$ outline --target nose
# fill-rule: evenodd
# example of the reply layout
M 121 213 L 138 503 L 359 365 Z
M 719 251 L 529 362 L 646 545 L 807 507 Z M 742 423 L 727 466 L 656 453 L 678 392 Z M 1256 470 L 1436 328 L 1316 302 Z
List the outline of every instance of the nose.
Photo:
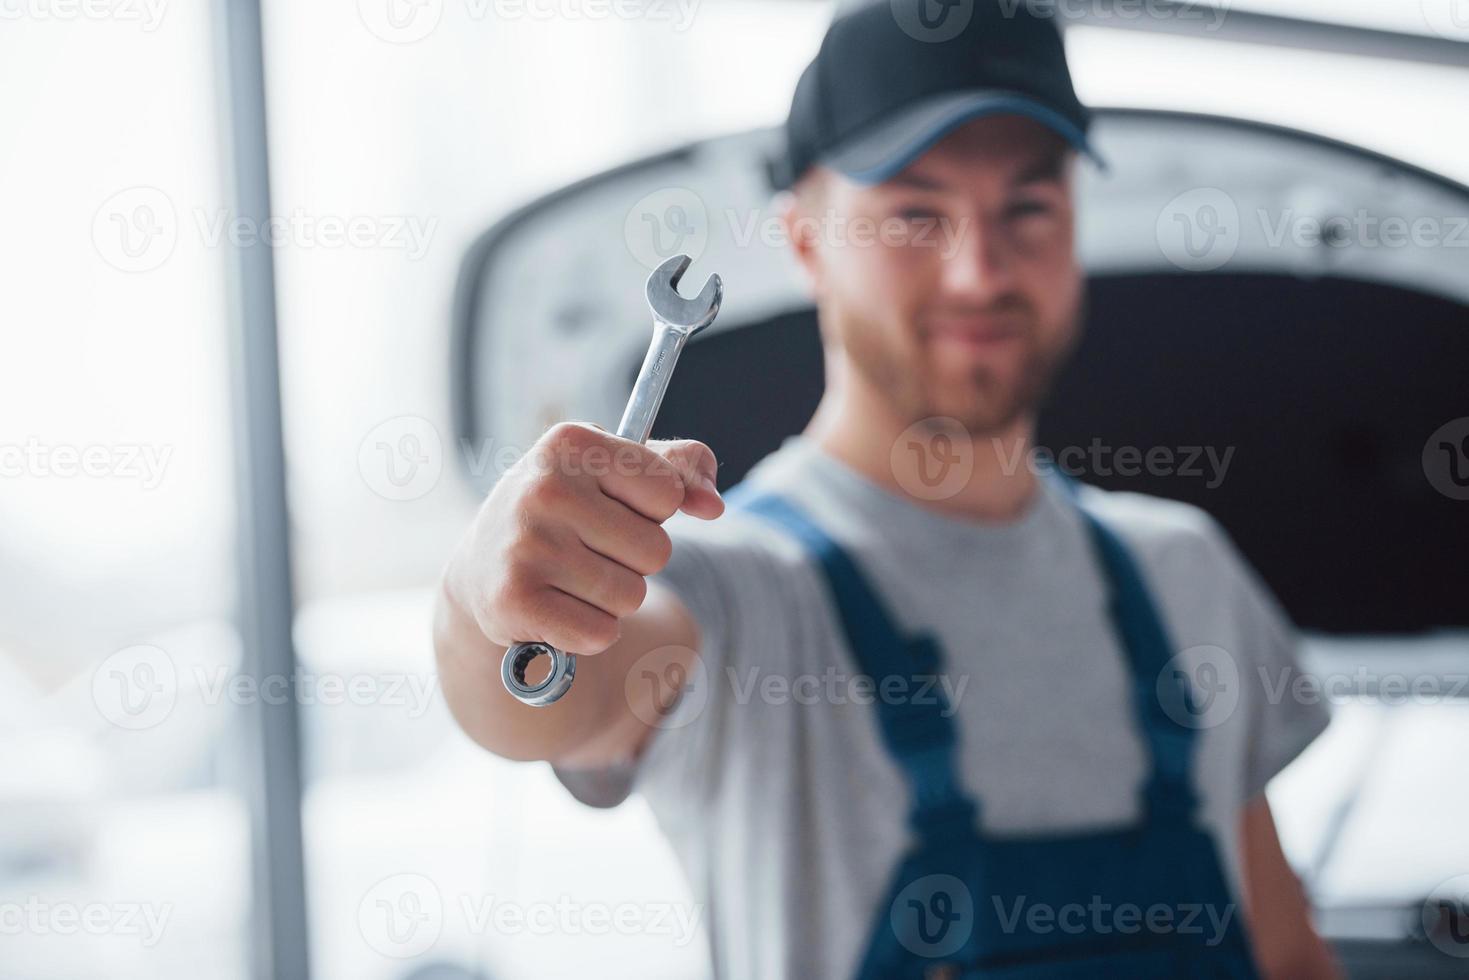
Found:
M 979 216 L 965 216 L 941 238 L 944 289 L 949 296 L 984 303 L 1003 295 L 1013 287 L 1013 262 L 1001 228 L 997 222 Z

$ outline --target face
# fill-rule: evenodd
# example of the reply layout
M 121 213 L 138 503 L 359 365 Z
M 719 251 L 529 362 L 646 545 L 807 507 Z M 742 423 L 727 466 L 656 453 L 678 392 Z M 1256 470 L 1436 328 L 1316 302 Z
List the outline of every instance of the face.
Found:
M 1083 288 L 1074 253 L 1074 216 L 1070 181 L 1075 156 L 1063 139 L 1039 124 L 1016 115 L 977 119 L 953 132 L 894 178 L 876 186 L 859 185 L 829 170 L 816 171 L 799 187 L 787 219 L 797 252 L 813 283 L 825 344 L 886 400 L 904 425 L 937 415 L 957 419 L 972 433 L 995 432 L 1034 410 L 1076 339 Z

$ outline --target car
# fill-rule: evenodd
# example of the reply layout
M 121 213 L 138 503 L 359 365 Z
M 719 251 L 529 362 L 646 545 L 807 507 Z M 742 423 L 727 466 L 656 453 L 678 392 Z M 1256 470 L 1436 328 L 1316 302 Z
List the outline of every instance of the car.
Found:
M 1276 679 L 1278 696 L 1315 697 L 1332 705 L 1334 725 L 1269 788 L 1288 856 L 1308 887 L 1321 926 L 1354 977 L 1452 976 L 1464 947 L 1465 909 L 1469 840 L 1454 824 L 1469 800 L 1445 753 L 1469 728 L 1469 574 L 1461 549 L 1469 536 L 1469 250 L 1469 189 L 1449 178 L 1345 142 L 1258 121 L 1191 112 L 1109 108 L 1098 112 L 1093 139 L 1109 169 L 1082 168 L 1079 189 L 1079 250 L 1090 281 L 1083 342 L 1041 417 L 1037 459 L 1102 487 L 1167 496 L 1202 507 L 1220 521 L 1305 634 L 1302 675 Z M 712 138 L 621 165 L 533 201 L 490 227 L 465 254 L 455 297 L 452 365 L 456 434 L 469 480 L 485 491 L 499 472 L 476 447 L 530 444 L 549 423 L 571 417 L 614 427 L 646 346 L 649 323 L 640 285 L 648 270 L 677 252 L 694 257 L 693 280 L 717 270 L 727 285 L 721 317 L 684 350 L 653 435 L 700 438 L 717 452 L 723 490 L 810 418 L 823 384 L 815 314 L 785 251 L 766 170 L 781 134 L 764 128 Z

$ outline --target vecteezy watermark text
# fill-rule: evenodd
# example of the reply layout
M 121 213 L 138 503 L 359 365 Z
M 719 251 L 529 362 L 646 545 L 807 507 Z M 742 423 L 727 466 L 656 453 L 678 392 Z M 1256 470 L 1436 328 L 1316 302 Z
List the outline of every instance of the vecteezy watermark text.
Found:
M 1011 476 L 1024 464 L 1039 476 L 1056 469 L 1075 477 L 1136 477 L 1142 475 L 1202 480 L 1207 489 L 1216 489 L 1224 480 L 1235 451 L 1235 446 L 1219 447 L 1207 445 L 1163 446 L 1113 446 L 1096 437 L 1085 446 L 1028 447 L 1024 440 L 1015 440 L 1008 444 L 1003 439 L 993 438 L 992 443 L 1004 473 Z
M 673 32 L 682 32 L 692 26 L 700 0 L 461 0 L 453 5 L 458 16 L 475 23 L 491 19 L 501 22 L 526 21 L 577 21 L 634 20 L 658 24 L 670 24 Z M 357 0 L 358 15 L 368 31 L 383 41 L 400 45 L 413 44 L 428 37 L 439 28 L 446 8 L 446 0 Z
M 140 946 L 151 949 L 160 941 L 174 910 L 173 903 L 119 902 L 92 902 L 48 901 L 32 894 L 23 901 L 0 901 L 0 936 L 37 935 L 77 935 L 137 937 Z
M 222 664 L 211 665 L 195 664 L 183 672 L 166 650 L 145 643 L 119 650 L 98 664 L 92 675 L 92 700 L 99 714 L 117 727 L 134 731 L 150 729 L 168 720 L 183 690 L 197 691 L 199 703 L 207 707 L 294 703 L 303 706 L 374 706 L 402 709 L 409 719 L 417 719 L 427 712 L 439 696 L 438 674 L 382 671 L 348 673 L 304 670 L 256 676 Z
M 461 893 L 447 901 L 435 881 L 422 874 L 402 873 L 379 880 L 363 895 L 358 908 L 358 929 L 369 947 L 386 957 L 407 958 L 421 955 L 435 944 L 451 915 L 457 915 L 459 928 L 471 935 L 532 936 L 647 936 L 663 938 L 679 948 L 695 940 L 703 912 L 702 904 L 663 901 L 585 902 L 564 895 L 548 900 L 513 899 L 489 894 Z
M 137 444 L 53 444 L 31 437 L 23 443 L 0 443 L 0 478 L 28 477 L 42 479 L 115 479 L 136 481 L 144 490 L 154 490 L 161 484 L 173 450 L 171 445 Z
M 1211 903 L 1199 902 L 1137 904 L 1110 902 L 1095 894 L 1086 902 L 1055 904 L 1031 901 L 1023 894 L 1009 901 L 995 894 L 991 899 L 1001 927 L 1007 934 L 1019 931 L 1023 919 L 1025 931 L 1034 934 L 1104 935 L 1164 934 L 1197 935 L 1207 933 L 1203 941 L 1208 946 L 1215 946 L 1224 940 L 1235 913 L 1235 903 L 1228 903 L 1221 908 Z
M 239 214 L 223 208 L 192 207 L 183 212 L 192 222 L 184 220 L 170 195 L 156 187 L 141 185 L 118 191 L 101 204 L 93 216 L 92 239 L 97 252 L 110 266 L 127 273 L 147 272 L 162 266 L 172 255 L 182 234 L 190 230 L 200 246 L 211 249 L 227 245 L 243 249 L 259 245 L 305 249 L 344 249 L 397 251 L 415 262 L 426 255 L 438 226 L 438 218 L 407 214 L 340 214 L 314 213 L 298 207 L 285 214 L 258 216 Z
M 1005 17 L 1013 17 L 1023 9 L 1027 15 L 1040 18 L 1057 17 L 1070 20 L 1086 17 L 1095 22 L 1120 21 L 1131 22 L 1139 20 L 1197 22 L 1205 31 L 1214 32 L 1222 26 L 1229 14 L 1229 0 L 1202 2 L 1198 0 L 999 0 L 999 6 Z
M 676 647 L 658 647 L 639 658 L 626 675 L 625 692 L 630 707 L 645 724 L 662 729 L 684 727 L 699 717 L 711 700 L 714 686 L 721 682 L 729 688 L 720 700 L 743 707 L 754 703 L 773 706 L 856 705 L 910 705 L 934 708 L 941 717 L 952 717 L 966 693 L 970 679 L 969 674 L 940 672 L 886 675 L 882 677 L 848 671 L 830 664 L 821 671 L 784 673 L 753 666 L 742 669 L 727 665 L 718 675 L 711 675 L 693 651 Z M 686 656 L 670 655 L 682 651 Z
M 161 23 L 168 0 L 0 0 L 0 20 L 17 20 L 71 22 L 80 20 L 93 21 L 112 21 L 137 24 L 144 33 L 155 31 Z

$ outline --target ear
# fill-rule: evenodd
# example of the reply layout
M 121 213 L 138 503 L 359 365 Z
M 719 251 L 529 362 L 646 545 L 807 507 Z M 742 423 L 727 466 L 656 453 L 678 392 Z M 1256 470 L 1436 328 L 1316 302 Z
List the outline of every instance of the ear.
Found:
M 820 174 L 809 174 L 793 190 L 782 193 L 773 203 L 779 212 L 782 227 L 793 254 L 807 281 L 811 298 L 819 300 L 822 293 L 824 281 L 823 257 L 820 246 L 821 215 L 814 210 L 826 199 L 821 188 L 812 186 L 809 182 L 822 179 Z

